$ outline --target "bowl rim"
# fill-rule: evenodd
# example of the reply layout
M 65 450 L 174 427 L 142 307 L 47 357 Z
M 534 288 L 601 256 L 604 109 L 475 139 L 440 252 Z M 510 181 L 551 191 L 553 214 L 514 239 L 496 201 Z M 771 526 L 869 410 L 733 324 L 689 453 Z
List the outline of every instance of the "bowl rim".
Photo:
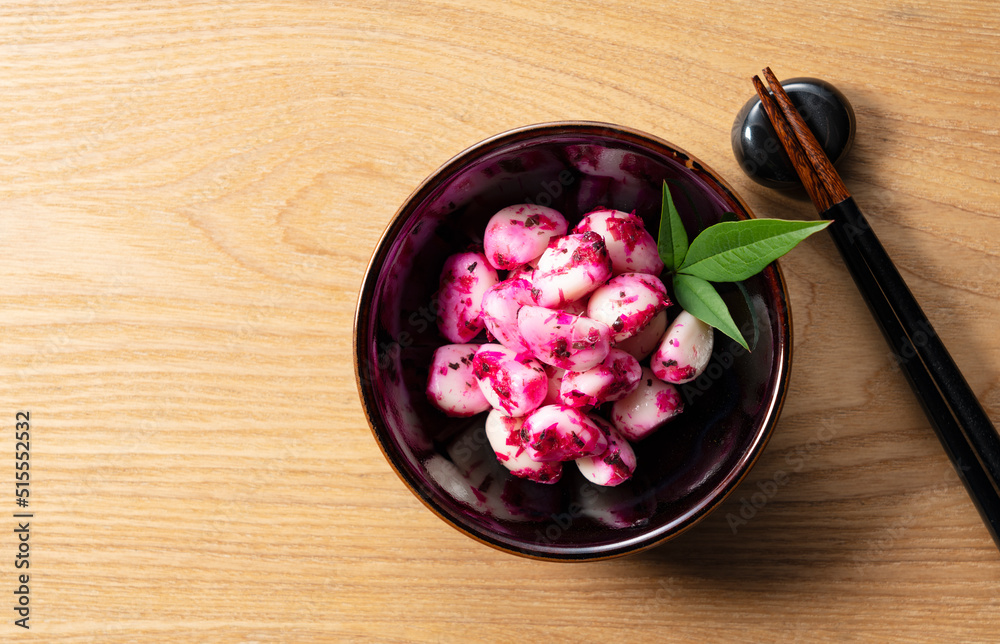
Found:
M 390 245 L 417 204 L 421 203 L 448 178 L 474 158 L 505 145 L 550 134 L 574 134 L 610 137 L 651 149 L 680 161 L 703 180 L 713 184 L 739 205 L 749 218 L 757 218 L 747 204 L 720 175 L 685 150 L 659 137 L 633 128 L 600 121 L 568 120 L 529 124 L 504 131 L 482 140 L 457 153 L 426 177 L 401 204 L 381 234 L 365 270 L 355 311 L 352 343 L 355 379 L 362 406 L 369 428 L 385 459 L 410 492 L 443 521 L 468 537 L 503 552 L 541 561 L 599 561 L 637 553 L 659 546 L 692 528 L 725 501 L 741 484 L 762 454 L 771 437 L 787 396 L 793 346 L 793 325 L 788 289 L 780 265 L 774 261 L 761 272 L 778 286 L 778 319 L 786 321 L 780 330 L 782 337 L 774 349 L 778 352 L 776 386 L 764 414 L 764 420 L 750 447 L 740 458 L 737 465 L 710 495 L 675 522 L 671 530 L 657 535 L 644 534 L 594 550 L 594 546 L 578 546 L 546 550 L 517 547 L 474 531 L 461 524 L 423 491 L 424 484 L 412 478 L 377 427 L 378 421 L 371 394 L 364 385 L 359 329 L 368 327 L 372 316 L 371 307 L 378 275 L 373 269 L 382 266 Z

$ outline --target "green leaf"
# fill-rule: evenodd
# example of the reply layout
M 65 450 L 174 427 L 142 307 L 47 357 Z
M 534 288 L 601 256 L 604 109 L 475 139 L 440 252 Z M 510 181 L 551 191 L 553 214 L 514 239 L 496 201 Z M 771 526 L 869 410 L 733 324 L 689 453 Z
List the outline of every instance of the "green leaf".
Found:
M 664 263 L 667 270 L 672 272 L 677 270 L 684 260 L 688 249 L 688 237 L 673 201 L 666 181 L 664 181 L 658 239 L 658 249 L 660 257 Z
M 718 282 L 741 281 L 759 273 L 770 263 L 787 253 L 805 238 L 829 225 L 831 221 L 806 222 L 771 219 L 753 219 L 734 222 L 723 222 L 705 229 L 691 244 L 684 261 L 677 270 L 706 280 Z
M 698 277 L 679 273 L 674 275 L 673 282 L 674 293 L 683 309 L 687 311 L 703 322 L 719 330 L 748 350 L 750 349 L 730 314 L 726 304 L 713 286 L 707 281 Z

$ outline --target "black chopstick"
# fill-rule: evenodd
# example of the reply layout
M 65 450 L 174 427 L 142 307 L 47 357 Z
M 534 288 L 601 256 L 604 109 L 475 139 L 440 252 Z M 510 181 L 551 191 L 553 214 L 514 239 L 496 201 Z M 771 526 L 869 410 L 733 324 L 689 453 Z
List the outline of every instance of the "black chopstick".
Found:
M 833 225 L 830 232 L 842 255 L 855 254 L 856 261 L 849 263 L 850 272 L 883 334 L 892 349 L 896 362 L 914 391 L 937 436 L 995 543 L 1000 547 L 1000 499 L 987 472 L 980 464 L 972 447 L 965 438 L 952 412 L 913 345 L 914 341 L 906 332 L 881 290 L 875 277 L 851 244 L 843 227 Z
M 763 71 L 774 94 L 770 96 L 757 76 L 753 81 L 768 116 L 810 196 L 823 218 L 833 219 L 831 234 L 869 308 L 894 351 L 905 374 L 996 543 L 1000 545 L 1000 439 L 981 406 L 838 175 L 770 70 Z
M 959 422 L 960 427 L 990 475 L 996 490 L 1000 494 L 1000 437 L 919 305 L 830 162 L 769 68 L 763 72 L 782 113 L 794 132 L 795 138 L 807 155 L 815 173 L 819 175 L 825 188 L 832 196 L 833 205 L 819 204 L 821 217 L 834 220 L 836 226 L 846 229 L 848 241 L 864 259 L 908 335 L 914 337 L 921 332 L 923 340 L 914 345 Z
M 977 454 L 978 459 L 989 475 L 996 493 L 1000 495 L 1000 437 L 969 385 L 882 246 L 853 200 L 852 198 L 835 206 L 821 216 L 843 222 L 840 229 L 845 231 L 846 240 L 866 262 L 911 340 L 913 346 L 957 419 L 960 429 Z
M 907 334 L 866 262 L 852 243 L 846 226 L 835 224 L 831 228 L 831 234 L 841 253 L 845 258 L 853 255 L 854 260 L 846 263 L 869 308 L 897 358 L 897 362 L 914 390 L 942 445 L 953 464 L 995 542 L 1000 546 L 1000 499 L 989 476 L 981 466 L 972 448 L 963 436 L 955 418 L 916 350 L 912 338 Z M 810 196 L 819 209 L 824 211 L 833 206 L 837 198 L 828 191 L 827 182 L 821 180 L 795 136 L 781 109 L 758 78 L 754 76 L 753 81 L 763 106 L 780 138 L 788 141 L 788 152 Z

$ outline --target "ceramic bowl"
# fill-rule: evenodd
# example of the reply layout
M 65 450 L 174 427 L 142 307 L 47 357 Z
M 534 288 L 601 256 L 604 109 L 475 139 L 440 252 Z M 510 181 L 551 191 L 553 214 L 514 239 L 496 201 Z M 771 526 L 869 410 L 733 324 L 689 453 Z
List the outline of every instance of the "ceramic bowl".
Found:
M 484 414 L 473 418 L 449 418 L 430 405 L 424 395 L 431 355 L 445 341 L 437 332 L 435 317 L 439 274 L 447 257 L 480 241 L 488 218 L 505 206 L 527 202 L 558 208 L 572 224 L 598 205 L 637 213 L 656 237 L 663 180 L 668 181 L 690 238 L 720 219 L 753 217 L 746 205 L 718 175 L 688 153 L 656 137 L 620 126 L 586 122 L 563 122 L 524 127 L 492 137 L 458 154 L 425 180 L 399 208 L 376 247 L 363 283 L 355 319 L 354 352 L 360 397 L 376 442 L 405 485 L 433 512 L 460 531 L 488 545 L 519 555 L 551 560 L 593 560 L 632 553 L 662 543 L 692 527 L 738 486 L 763 450 L 777 420 L 785 395 L 790 365 L 791 323 L 786 288 L 779 268 L 774 264 L 744 283 L 748 299 L 734 285 L 718 285 L 737 322 L 756 343 L 749 353 L 717 331 L 713 359 L 700 379 L 680 387 L 686 410 L 656 434 L 634 445 L 639 464 L 631 481 L 606 489 L 586 482 L 570 463 L 558 484 L 546 485 L 515 478 L 496 462 L 483 431 Z

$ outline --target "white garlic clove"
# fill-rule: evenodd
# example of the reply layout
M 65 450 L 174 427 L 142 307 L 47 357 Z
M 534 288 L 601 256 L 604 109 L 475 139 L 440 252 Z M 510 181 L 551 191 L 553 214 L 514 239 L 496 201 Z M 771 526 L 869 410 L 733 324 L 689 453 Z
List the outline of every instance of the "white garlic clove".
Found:
M 480 346 L 473 344 L 451 344 L 438 347 L 432 358 L 426 391 L 428 399 L 437 408 L 449 416 L 462 417 L 472 416 L 489 409 L 490 405 L 479 386 L 478 381 L 473 372 L 473 359 Z
M 629 479 L 634 472 L 637 464 L 635 453 L 628 441 L 612 426 L 604 419 L 594 415 L 588 417 L 601 429 L 608 441 L 608 446 L 601 454 L 580 458 L 575 461 L 582 475 L 592 482 L 598 485 L 612 487 L 619 485 Z
M 714 340 L 713 328 L 686 311 L 682 311 L 669 326 L 656 352 L 651 359 L 651 366 L 654 373 L 658 378 L 666 382 L 677 384 L 687 383 L 697 378 L 703 373 L 711 358 Z
M 595 406 L 603 403 L 617 400 L 626 396 L 638 386 L 642 371 L 638 361 L 626 352 L 612 348 L 603 362 L 584 372 L 566 372 L 560 386 L 560 399 L 563 404 L 573 407 Z
M 548 387 L 546 396 L 541 405 L 558 404 L 563 404 L 560 393 L 562 381 L 567 371 L 563 369 L 549 365 L 543 363 L 548 377 Z
M 527 347 L 518 329 L 517 322 L 517 314 L 522 306 L 533 303 L 530 283 L 526 280 L 509 278 L 487 289 L 482 299 L 482 320 L 487 330 L 504 346 L 515 351 L 526 351 Z
M 563 311 L 572 315 L 586 315 L 589 297 L 585 297 L 585 298 L 566 303 L 554 308 L 557 310 Z
M 648 436 L 683 411 L 683 404 L 678 391 L 674 385 L 660 381 L 650 369 L 643 367 L 639 386 L 630 394 L 612 405 L 611 419 L 613 424 L 627 440 L 640 440 Z
M 665 287 L 658 277 L 652 275 L 636 273 L 625 273 L 612 278 L 608 283 L 595 290 L 588 301 L 587 316 L 606 324 L 612 329 L 614 342 L 621 342 L 637 334 L 651 322 L 659 312 L 664 310 L 670 304 Z
M 437 325 L 443 336 L 453 343 L 466 343 L 473 339 L 483 328 L 482 315 L 482 299 L 485 292 L 499 281 L 496 271 L 487 263 L 485 254 L 478 252 L 465 252 L 450 256 L 446 261 L 441 273 L 438 294 L 438 312 Z
M 598 426 L 584 414 L 573 408 L 560 405 L 548 405 L 539 408 L 527 416 L 521 430 L 528 456 L 533 460 L 541 462 L 566 461 L 601 453 L 607 448 L 607 439 Z
M 483 344 L 473 357 L 472 370 L 486 399 L 493 408 L 501 410 L 509 416 L 522 416 L 536 409 L 544 399 L 548 389 L 548 379 L 542 364 L 526 354 L 520 354 L 499 344 Z
M 515 476 L 541 483 L 552 484 L 558 481 L 562 473 L 562 464 L 558 462 L 540 462 L 533 460 L 528 456 L 521 430 L 525 418 L 510 417 L 497 410 L 492 410 L 487 417 L 485 425 L 486 435 L 498 461 Z
M 535 261 L 526 263 L 511 270 L 508 274 L 507 280 L 523 279 L 531 283 L 531 282 L 537 270 L 537 260 Z
M 611 330 L 607 325 L 583 316 L 574 316 L 565 312 L 536 306 L 523 306 L 518 313 L 518 328 L 531 353 L 539 360 L 550 365 L 573 371 L 586 371 L 604 360 L 610 350 Z
M 624 351 L 641 361 L 652 354 L 658 347 L 668 326 L 668 318 L 666 310 L 662 310 L 646 326 L 633 336 L 615 344 L 614 347 Z
M 504 208 L 495 214 L 487 224 L 484 235 L 485 253 L 491 265 L 496 269 L 510 270 L 536 259 L 542 254 L 553 238 L 567 234 L 568 225 L 562 214 L 551 208 L 529 204 L 521 204 Z
M 603 237 L 594 233 L 584 233 L 577 235 L 567 235 L 554 240 L 537 261 L 537 267 L 531 279 L 534 299 L 537 305 L 547 307 L 557 307 L 582 298 L 608 280 L 611 275 L 611 264 L 607 254 Z
M 662 272 L 664 265 L 659 255 L 656 242 L 645 228 L 641 219 L 633 214 L 615 210 L 601 208 L 586 214 L 573 230 L 573 233 L 595 232 L 604 238 L 614 274 L 634 272 L 658 275 Z

